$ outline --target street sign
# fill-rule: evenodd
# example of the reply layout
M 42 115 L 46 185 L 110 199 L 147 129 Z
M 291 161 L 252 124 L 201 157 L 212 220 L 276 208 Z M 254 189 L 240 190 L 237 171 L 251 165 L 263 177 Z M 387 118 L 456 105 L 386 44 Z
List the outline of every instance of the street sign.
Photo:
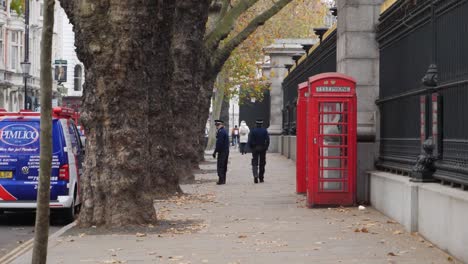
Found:
M 54 64 L 65 64 L 66 65 L 67 64 L 67 60 L 55 60 Z

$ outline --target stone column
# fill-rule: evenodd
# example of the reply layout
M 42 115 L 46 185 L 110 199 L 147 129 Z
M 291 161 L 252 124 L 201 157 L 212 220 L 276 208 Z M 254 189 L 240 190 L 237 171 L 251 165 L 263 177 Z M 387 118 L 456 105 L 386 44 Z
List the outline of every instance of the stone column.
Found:
M 286 64 L 295 64 L 291 57 L 298 54 L 305 54 L 301 44 L 299 44 L 293 40 L 276 40 L 274 44 L 264 48 L 265 54 L 270 57 L 270 64 L 267 66 L 267 70 L 263 74 L 268 73 L 267 77 L 271 84 L 270 93 L 270 126 L 268 130 L 270 134 L 270 147 L 269 152 L 280 152 L 280 140 L 282 132 L 283 114 L 282 112 L 283 108 L 283 98 L 282 83 L 287 73 Z M 309 44 L 308 42 L 303 44 Z
M 366 171 L 370 170 L 374 168 L 374 161 L 378 153 L 377 137 L 378 123 L 377 121 L 378 111 L 375 101 L 378 97 L 379 93 L 379 51 L 376 36 L 375 29 L 380 13 L 380 6 L 384 0 L 338 0 L 337 53 L 337 71 L 353 77 L 357 80 L 358 112 L 358 126 L 357 130 L 358 138 L 358 184 L 357 188 L 358 202 L 368 202 L 367 187 L 368 185 Z

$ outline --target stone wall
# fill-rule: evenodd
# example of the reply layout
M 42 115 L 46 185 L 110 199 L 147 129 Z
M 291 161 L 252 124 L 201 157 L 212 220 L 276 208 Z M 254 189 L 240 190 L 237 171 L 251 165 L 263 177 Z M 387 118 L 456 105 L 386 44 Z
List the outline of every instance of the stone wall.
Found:
M 416 183 L 410 182 L 408 177 L 382 172 L 370 172 L 370 196 L 371 204 L 378 210 L 402 224 L 407 231 L 419 233 L 438 247 L 446 251 L 463 261 L 468 263 L 468 251 L 465 249 L 468 244 L 468 192 L 435 183 Z

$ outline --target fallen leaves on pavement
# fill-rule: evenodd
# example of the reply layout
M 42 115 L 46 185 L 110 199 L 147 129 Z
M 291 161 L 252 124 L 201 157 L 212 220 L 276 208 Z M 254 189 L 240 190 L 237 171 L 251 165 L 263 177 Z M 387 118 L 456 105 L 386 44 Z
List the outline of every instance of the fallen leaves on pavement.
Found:
M 107 264 L 111 264 L 122 263 L 126 263 L 126 261 L 123 261 L 115 259 L 111 259 L 109 260 L 105 260 L 100 263 Z

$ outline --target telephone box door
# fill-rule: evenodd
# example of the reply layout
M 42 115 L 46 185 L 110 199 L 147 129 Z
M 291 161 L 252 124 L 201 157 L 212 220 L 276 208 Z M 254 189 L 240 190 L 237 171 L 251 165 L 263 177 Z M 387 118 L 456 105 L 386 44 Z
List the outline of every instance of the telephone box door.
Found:
M 352 78 L 337 74 L 326 74 L 311 84 L 312 97 L 310 99 L 310 118 L 309 123 L 311 136 L 309 140 L 309 154 L 311 158 L 308 175 L 307 203 L 310 207 L 317 206 L 349 206 L 355 204 L 356 188 L 356 129 L 357 125 L 356 112 L 355 82 Z

